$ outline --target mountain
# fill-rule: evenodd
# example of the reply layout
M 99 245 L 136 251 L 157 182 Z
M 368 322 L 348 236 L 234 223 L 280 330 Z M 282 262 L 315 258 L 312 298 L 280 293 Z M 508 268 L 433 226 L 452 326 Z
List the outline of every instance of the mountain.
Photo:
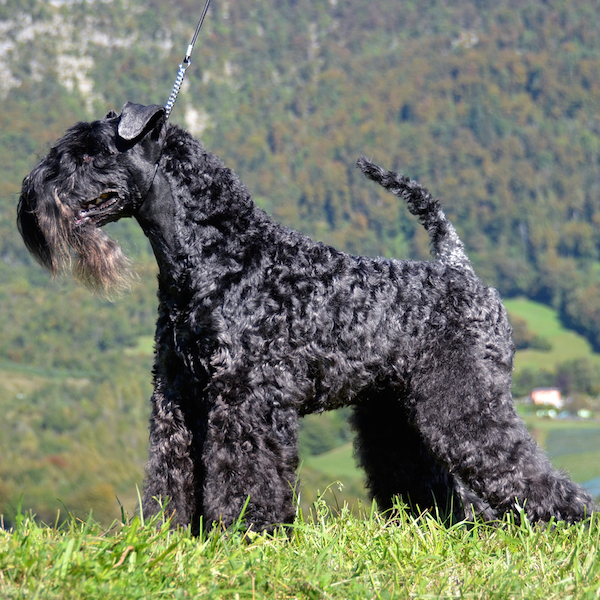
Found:
M 557 308 L 563 324 L 580 331 L 600 349 L 600 38 L 600 4 L 593 0 L 437 0 L 423 1 L 295 0 L 231 0 L 212 3 L 171 119 L 190 129 L 242 177 L 261 206 L 285 224 L 353 253 L 419 258 L 428 257 L 428 238 L 398 201 L 363 180 L 353 165 L 360 154 L 421 181 L 442 200 L 483 280 L 508 296 L 525 296 Z M 22 486 L 49 477 L 62 482 L 65 498 L 105 497 L 131 483 L 127 473 L 140 473 L 145 452 L 143 423 L 150 378 L 150 345 L 156 310 L 154 264 L 147 241 L 134 223 L 117 223 L 110 228 L 137 263 L 140 281 L 130 294 L 111 302 L 91 295 L 66 278 L 52 279 L 28 256 L 15 226 L 15 210 L 22 178 L 57 137 L 76 120 L 98 118 L 128 101 L 165 104 L 204 2 L 190 0 L 0 0 L 0 308 L 2 316 L 0 401 L 8 422 L 22 425 L 0 436 L 3 453 L 19 447 L 18 460 L 0 462 L 0 502 L 14 502 Z M 71 464 L 80 447 L 72 440 L 90 439 L 90 424 L 97 426 L 97 443 L 115 450 L 111 456 L 95 456 L 112 473 L 111 488 L 94 492 L 93 460 Z M 128 435 L 139 441 L 134 452 L 121 440 Z M 75 473 L 89 473 L 85 494 Z

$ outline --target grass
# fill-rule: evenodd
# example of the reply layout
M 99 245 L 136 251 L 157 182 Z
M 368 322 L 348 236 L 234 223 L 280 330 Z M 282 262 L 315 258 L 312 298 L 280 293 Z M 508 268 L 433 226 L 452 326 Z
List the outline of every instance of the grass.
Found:
M 553 348 L 548 351 L 543 351 L 528 349 L 517 352 L 515 359 L 515 370 L 519 371 L 525 368 L 552 370 L 560 363 L 585 357 L 600 365 L 600 354 L 594 353 L 588 341 L 580 335 L 563 327 L 560 322 L 556 311 L 545 305 L 522 298 L 504 300 L 508 313 L 525 319 L 528 327 L 531 331 L 549 341 Z
M 429 515 L 411 519 L 401 507 L 397 516 L 389 519 L 371 509 L 357 519 L 345 509 L 334 515 L 319 501 L 309 516 L 300 517 L 287 536 L 282 532 L 269 536 L 215 530 L 197 539 L 185 532 L 173 532 L 155 523 L 143 524 L 138 516 L 105 532 L 92 522 L 71 521 L 59 529 L 42 526 L 29 517 L 21 516 L 12 532 L 0 532 L 0 595 L 3 599 L 30 598 L 70 600 L 166 598 L 241 599 L 339 598 L 344 600 L 378 598 L 539 598 L 543 599 L 590 598 L 600 593 L 600 517 L 571 527 L 560 524 L 547 528 L 533 527 L 526 521 L 519 526 L 507 518 L 502 524 L 458 524 L 447 528 Z

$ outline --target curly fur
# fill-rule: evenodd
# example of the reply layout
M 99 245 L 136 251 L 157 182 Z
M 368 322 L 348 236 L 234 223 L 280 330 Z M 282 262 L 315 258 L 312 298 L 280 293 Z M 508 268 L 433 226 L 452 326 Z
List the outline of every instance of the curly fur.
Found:
M 77 124 L 23 182 L 18 220 L 26 245 L 50 269 L 66 245 L 85 256 L 88 235 L 91 255 L 105 253 L 94 240 L 101 224 L 127 215 L 136 218 L 151 241 L 159 266 L 159 296 L 150 443 L 143 511 L 151 515 L 166 498 L 176 524 L 232 523 L 243 513 L 246 524 L 260 530 L 293 521 L 296 485 L 298 416 L 352 405 L 358 461 L 366 471 L 369 490 L 382 508 L 390 508 L 394 496 L 401 495 L 416 508 L 440 507 L 445 514 L 492 517 L 522 508 L 532 520 L 580 520 L 593 511 L 592 498 L 552 466 L 516 414 L 510 392 L 513 351 L 510 326 L 498 293 L 478 280 L 455 231 L 438 204 L 421 185 L 360 159 L 358 165 L 366 175 L 403 199 L 430 234 L 435 258 L 432 262 L 401 261 L 348 255 L 282 226 L 257 207 L 236 175 L 183 129 L 163 124 L 161 109 L 127 104 L 120 116 L 113 113 L 93 124 Z M 82 278 L 110 287 L 117 268 L 95 268 Z

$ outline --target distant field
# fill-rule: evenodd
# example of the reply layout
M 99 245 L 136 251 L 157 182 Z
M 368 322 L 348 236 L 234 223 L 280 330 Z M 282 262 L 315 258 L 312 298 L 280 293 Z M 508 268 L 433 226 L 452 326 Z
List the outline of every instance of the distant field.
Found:
M 329 475 L 335 475 L 335 479 L 339 479 L 343 482 L 344 479 L 354 479 L 358 477 L 362 477 L 362 472 L 357 469 L 355 465 L 355 461 L 352 454 L 353 450 L 352 443 L 348 443 L 316 456 L 311 456 L 304 459 L 304 463 L 308 466 Z
M 592 421 L 554 420 L 546 418 L 528 417 L 526 421 L 534 436 L 546 451 L 556 467 L 566 471 L 576 482 L 585 483 L 600 478 L 600 422 Z M 309 472 L 301 477 L 306 486 L 311 486 L 314 482 L 330 482 L 340 481 L 348 490 L 362 490 L 361 499 L 365 499 L 367 495 L 364 486 L 364 473 L 356 467 L 352 452 L 352 444 L 348 443 L 321 455 L 305 457 L 303 461 Z M 600 491 L 595 486 L 592 493 L 600 495 Z
M 364 472 L 357 468 L 354 460 L 352 443 L 347 443 L 320 455 L 302 457 L 302 467 L 300 480 L 302 484 L 302 501 L 305 506 L 309 506 L 318 496 L 318 492 L 322 494 L 329 485 L 334 495 L 326 494 L 322 497 L 329 505 L 341 504 L 344 500 L 353 507 L 357 506 L 357 499 L 364 503 L 368 503 L 368 495 L 364 485 Z M 337 482 L 341 483 L 343 487 L 343 492 L 338 491 Z
M 549 341 L 552 345 L 551 351 L 525 350 L 517 352 L 515 360 L 515 370 L 519 371 L 525 368 L 540 368 L 551 369 L 558 363 L 584 357 L 600 364 L 600 354 L 593 352 L 589 342 L 578 334 L 562 327 L 555 311 L 551 308 L 545 305 L 525 299 L 524 298 L 504 300 L 508 313 L 525 319 L 530 330 Z
M 526 417 L 526 423 L 536 439 L 546 451 L 555 466 L 566 471 L 577 482 L 584 483 L 600 477 L 600 422 Z

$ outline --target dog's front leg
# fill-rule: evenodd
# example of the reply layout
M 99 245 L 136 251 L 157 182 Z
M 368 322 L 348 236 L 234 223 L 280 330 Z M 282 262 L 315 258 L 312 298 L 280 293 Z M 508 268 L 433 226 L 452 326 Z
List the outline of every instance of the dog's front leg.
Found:
M 150 442 L 149 459 L 146 469 L 146 483 L 143 502 L 143 512 L 146 518 L 160 512 L 161 506 L 165 506 L 165 516 L 173 518 L 172 525 L 176 525 L 197 527 L 199 495 L 197 449 L 198 442 L 195 438 L 189 414 L 184 410 L 184 403 L 176 390 L 158 380 L 151 400 L 152 408 L 150 423 Z
M 209 413 L 207 433 L 202 455 L 204 477 L 203 500 L 203 516 L 207 527 L 216 522 L 227 527 L 241 519 L 243 525 L 256 531 L 275 529 L 278 525 L 292 522 L 295 516 L 294 500 L 296 484 L 296 470 L 298 465 L 297 442 L 298 415 L 295 409 L 281 407 L 271 400 L 273 396 L 256 389 L 247 400 L 232 402 L 220 398 L 213 404 Z

